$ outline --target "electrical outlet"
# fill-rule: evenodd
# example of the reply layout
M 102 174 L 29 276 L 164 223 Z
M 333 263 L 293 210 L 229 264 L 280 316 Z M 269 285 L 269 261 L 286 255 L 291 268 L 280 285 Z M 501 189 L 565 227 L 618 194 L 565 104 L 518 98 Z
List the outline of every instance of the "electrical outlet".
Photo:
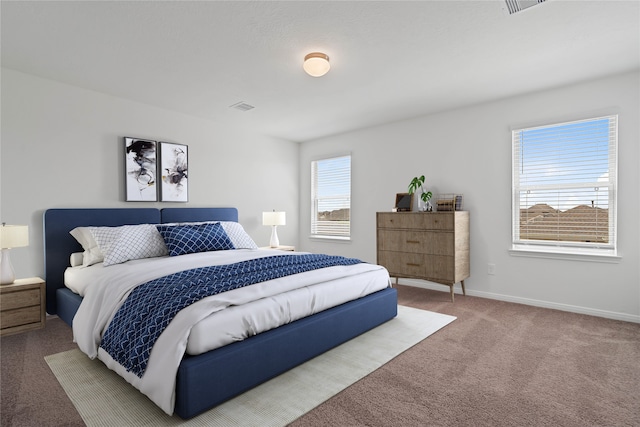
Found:
M 496 268 L 495 264 L 489 263 L 488 266 L 488 274 L 491 275 L 495 275 L 496 273 Z

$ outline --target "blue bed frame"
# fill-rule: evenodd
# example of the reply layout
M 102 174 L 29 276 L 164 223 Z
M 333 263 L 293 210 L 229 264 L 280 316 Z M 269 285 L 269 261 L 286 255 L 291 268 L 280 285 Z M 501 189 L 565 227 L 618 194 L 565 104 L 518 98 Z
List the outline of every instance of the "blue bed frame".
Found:
M 365 297 L 341 305 L 244 340 L 197 356 L 185 355 L 179 367 L 177 375 L 175 413 L 185 419 L 195 416 L 284 372 L 397 316 L 397 294 L 395 289 L 388 288 Z M 44 214 L 45 273 L 47 292 L 47 312 L 58 316 L 70 325 L 82 299 L 64 286 L 63 277 L 71 253 L 83 251 L 81 247 L 68 232 L 78 226 L 111 226 L 146 223 L 162 223 L 215 220 L 226 221 L 239 221 L 236 208 L 125 208 L 120 209 L 48 209 Z

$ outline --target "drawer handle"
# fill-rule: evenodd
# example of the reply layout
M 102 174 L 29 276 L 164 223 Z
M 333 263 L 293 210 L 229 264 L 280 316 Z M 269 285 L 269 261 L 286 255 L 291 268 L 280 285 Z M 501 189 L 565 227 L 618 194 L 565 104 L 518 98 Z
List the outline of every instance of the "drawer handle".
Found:
M 410 263 L 406 263 L 407 266 L 418 267 L 422 266 L 420 264 Z
M 418 244 L 421 242 L 419 241 L 411 240 L 407 240 L 406 243 Z

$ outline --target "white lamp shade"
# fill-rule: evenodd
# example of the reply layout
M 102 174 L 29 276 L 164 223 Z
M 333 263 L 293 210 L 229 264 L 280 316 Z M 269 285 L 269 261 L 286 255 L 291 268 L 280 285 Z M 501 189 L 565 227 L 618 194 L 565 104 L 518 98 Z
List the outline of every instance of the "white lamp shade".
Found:
M 325 54 L 320 52 L 314 52 L 306 55 L 304 59 L 303 68 L 307 74 L 314 77 L 318 77 L 322 76 L 327 73 L 330 69 L 329 57 Z
M 282 225 L 286 225 L 286 212 L 273 212 L 263 212 L 263 225 L 273 226 Z
M 0 248 L 4 249 L 28 246 L 29 242 L 28 227 L 27 225 L 4 225 L 0 227 Z

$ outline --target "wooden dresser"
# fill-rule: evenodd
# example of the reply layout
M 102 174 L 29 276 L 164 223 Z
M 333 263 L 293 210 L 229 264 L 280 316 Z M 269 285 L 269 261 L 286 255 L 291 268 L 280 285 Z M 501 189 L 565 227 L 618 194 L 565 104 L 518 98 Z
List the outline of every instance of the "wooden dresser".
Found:
M 35 278 L 19 279 L 11 284 L 0 286 L 0 335 L 3 336 L 31 330 L 43 328 L 45 324 L 46 315 L 45 310 L 45 283 L 41 278 L 33 277 Z
M 454 298 L 454 284 L 460 282 L 465 295 L 464 280 L 470 276 L 469 245 L 469 211 L 457 211 L 455 212 L 377 212 L 377 263 L 387 268 L 391 277 L 396 277 L 396 284 L 399 277 L 421 279 L 443 284 L 449 286 L 452 302 Z

